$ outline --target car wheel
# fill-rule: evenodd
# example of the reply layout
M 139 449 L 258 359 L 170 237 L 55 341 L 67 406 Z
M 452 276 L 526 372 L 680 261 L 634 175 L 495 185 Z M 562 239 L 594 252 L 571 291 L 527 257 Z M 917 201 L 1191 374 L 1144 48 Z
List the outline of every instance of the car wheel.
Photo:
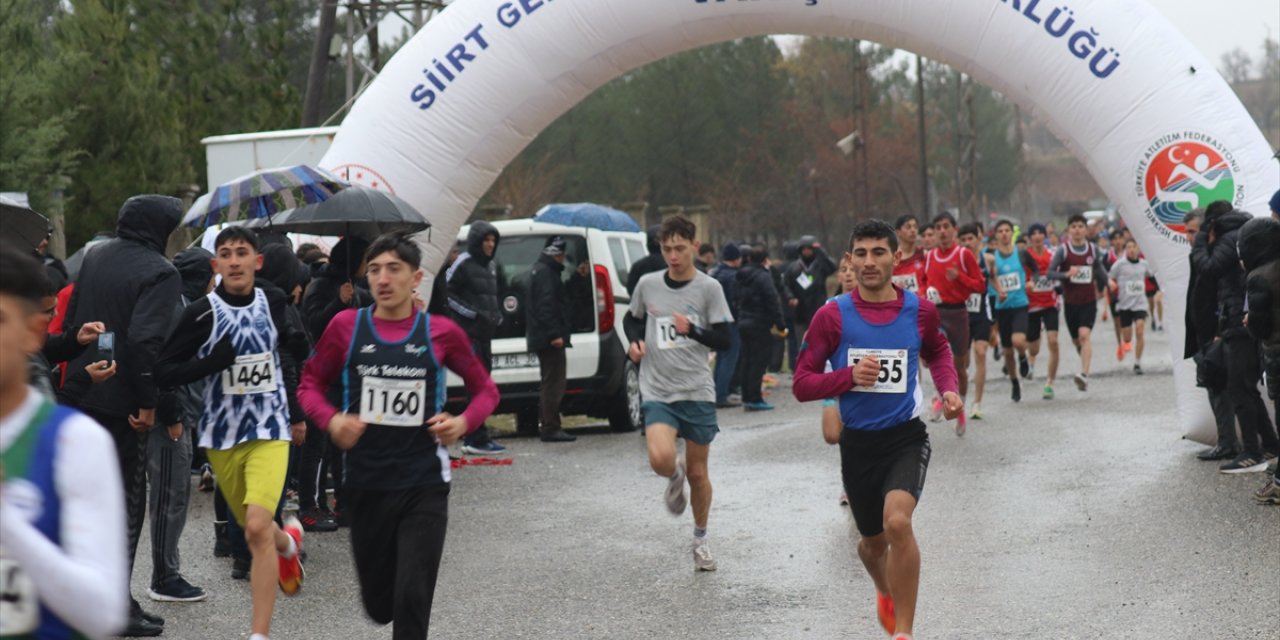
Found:
M 539 416 L 538 405 L 534 404 L 517 410 L 516 414 L 516 425 L 517 433 L 521 435 L 531 436 L 535 436 L 539 434 Z
M 613 404 L 616 408 L 610 413 L 609 420 L 610 426 L 614 431 L 621 432 L 633 431 L 643 427 L 643 417 L 641 409 L 641 398 L 638 365 L 628 361 L 626 365 L 624 382 Z

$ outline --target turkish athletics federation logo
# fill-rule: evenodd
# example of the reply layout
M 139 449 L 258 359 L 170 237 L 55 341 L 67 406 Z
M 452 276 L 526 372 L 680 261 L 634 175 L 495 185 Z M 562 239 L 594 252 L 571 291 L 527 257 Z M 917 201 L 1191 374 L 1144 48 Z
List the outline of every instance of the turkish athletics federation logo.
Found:
M 1238 205 L 1243 200 L 1243 187 L 1236 178 L 1240 173 L 1238 163 L 1229 150 L 1211 136 L 1197 132 L 1184 132 L 1165 136 L 1148 147 L 1138 167 L 1135 189 L 1148 205 L 1148 218 L 1167 236 L 1184 233 L 1184 216 L 1195 209 L 1204 207 L 1217 200 L 1226 200 Z

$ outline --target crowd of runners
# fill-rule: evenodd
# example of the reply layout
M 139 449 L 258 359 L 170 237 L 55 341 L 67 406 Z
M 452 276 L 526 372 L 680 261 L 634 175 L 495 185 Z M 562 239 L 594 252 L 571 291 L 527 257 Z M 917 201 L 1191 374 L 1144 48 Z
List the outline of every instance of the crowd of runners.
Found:
M 230 558 L 232 577 L 248 580 L 253 602 L 244 620 L 253 640 L 268 638 L 278 590 L 291 597 L 304 588 L 304 535 L 348 527 L 363 609 L 397 639 L 426 638 L 448 521 L 452 445 L 469 454 L 494 455 L 505 451 L 482 428 L 500 398 L 489 369 L 487 333 L 474 324 L 497 308 L 486 279 L 499 237 L 490 225 L 476 225 L 467 249 L 437 281 L 429 306 L 417 294 L 427 269 L 417 244 L 404 233 L 345 240 L 328 255 L 234 225 L 218 232 L 212 253 L 193 247 L 167 260 L 162 252 L 183 211 L 180 200 L 140 195 L 123 204 L 115 238 L 90 251 L 74 283 L 60 282 L 60 265 L 37 248 L 0 244 L 0 435 L 4 480 L 0 498 L 0 637 L 160 636 L 165 621 L 145 610 L 127 589 L 145 516 L 150 511 L 153 558 L 149 599 L 196 603 L 207 594 L 182 576 L 178 551 L 195 471 L 218 505 L 213 554 Z M 1054 401 L 1062 368 L 1079 394 L 1089 393 L 1095 326 L 1110 323 L 1117 335 L 1116 359 L 1141 376 L 1146 331 L 1164 329 L 1162 291 L 1132 234 L 1072 215 L 1061 235 L 1050 225 L 996 221 L 989 230 L 942 212 L 931 220 L 860 221 L 835 260 L 810 236 L 790 245 L 786 263 L 775 267 L 763 245 L 730 243 L 704 252 L 692 221 L 673 216 L 651 232 L 656 258 L 631 284 L 631 310 L 623 320 L 631 360 L 638 364 L 650 468 L 666 482 L 662 501 L 674 515 L 692 508 L 692 567 L 699 572 L 718 568 L 707 537 L 713 492 L 708 463 L 721 409 L 770 410 L 761 389 L 790 362 L 795 399 L 823 402 L 819 421 L 824 440 L 839 447 L 844 495 L 860 535 L 856 550 L 875 586 L 874 611 L 893 640 L 911 640 L 921 564 L 911 520 L 924 486 L 931 450 L 925 421 L 952 421 L 956 437 L 981 420 L 988 373 L 1009 379 L 1011 402 L 1024 402 L 1024 387 L 1040 387 L 1040 400 Z M 1251 279 L 1262 266 L 1241 237 L 1248 215 L 1217 202 L 1185 220 L 1192 267 L 1187 355 L 1206 364 L 1205 386 L 1220 427 L 1217 444 L 1198 457 L 1220 461 L 1224 473 L 1265 472 L 1280 452 L 1274 423 L 1257 390 L 1262 370 L 1280 372 L 1280 348 Z M 445 410 L 446 368 L 464 381 L 468 401 L 454 413 Z M 564 246 L 551 238 L 539 263 L 559 283 Z M 566 348 L 565 338 L 551 329 L 539 335 L 538 357 Z M 543 441 L 562 442 L 571 438 L 544 407 Z M 1280 479 L 1270 476 L 1253 500 L 1280 505 Z M 1061 362 L 1058 332 L 1064 322 L 1076 357 Z

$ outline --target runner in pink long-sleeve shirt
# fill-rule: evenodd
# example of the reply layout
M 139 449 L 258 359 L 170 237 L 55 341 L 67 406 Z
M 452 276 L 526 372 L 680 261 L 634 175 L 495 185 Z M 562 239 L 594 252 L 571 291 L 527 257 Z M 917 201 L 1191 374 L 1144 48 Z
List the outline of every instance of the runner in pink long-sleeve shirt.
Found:
M 840 417 L 844 427 L 840 437 L 843 484 L 861 537 L 857 550 L 877 589 L 877 612 L 881 623 L 895 640 L 911 639 L 919 580 L 920 554 L 912 529 L 912 515 L 922 492 L 931 451 L 924 423 L 920 419 L 924 399 L 919 383 L 919 360 L 923 356 L 942 398 L 948 420 L 963 411 L 950 349 L 939 329 L 938 313 L 933 303 L 892 285 L 892 271 L 899 258 L 895 229 L 883 221 L 869 220 L 856 226 L 851 239 L 851 261 L 858 285 L 850 294 L 843 294 L 817 312 L 803 341 L 792 390 L 797 400 L 806 401 L 838 397 Z
M 466 334 L 452 321 L 419 311 L 411 295 L 423 278 L 418 247 L 406 234 L 387 234 L 376 239 L 367 250 L 367 275 L 376 301 L 373 307 L 343 311 L 330 322 L 304 368 L 298 394 L 305 412 L 345 451 L 346 482 L 353 554 L 366 613 L 379 624 L 394 623 L 394 639 L 426 639 L 447 524 L 450 467 L 447 446 L 483 423 L 498 403 L 498 393 L 482 362 L 473 354 Z M 462 377 L 472 401 L 461 416 L 441 412 L 446 396 L 446 367 Z M 325 394 L 331 391 L 340 404 L 336 408 Z

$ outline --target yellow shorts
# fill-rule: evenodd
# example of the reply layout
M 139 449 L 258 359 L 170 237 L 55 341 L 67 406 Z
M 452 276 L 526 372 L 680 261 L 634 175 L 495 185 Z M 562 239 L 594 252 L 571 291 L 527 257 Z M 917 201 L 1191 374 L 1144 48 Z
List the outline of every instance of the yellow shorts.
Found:
M 290 442 L 281 440 L 254 440 L 242 443 L 226 450 L 206 449 L 207 456 L 217 480 L 217 484 L 236 520 L 243 527 L 246 523 L 247 505 L 258 505 L 274 515 L 282 496 L 286 480 Z

